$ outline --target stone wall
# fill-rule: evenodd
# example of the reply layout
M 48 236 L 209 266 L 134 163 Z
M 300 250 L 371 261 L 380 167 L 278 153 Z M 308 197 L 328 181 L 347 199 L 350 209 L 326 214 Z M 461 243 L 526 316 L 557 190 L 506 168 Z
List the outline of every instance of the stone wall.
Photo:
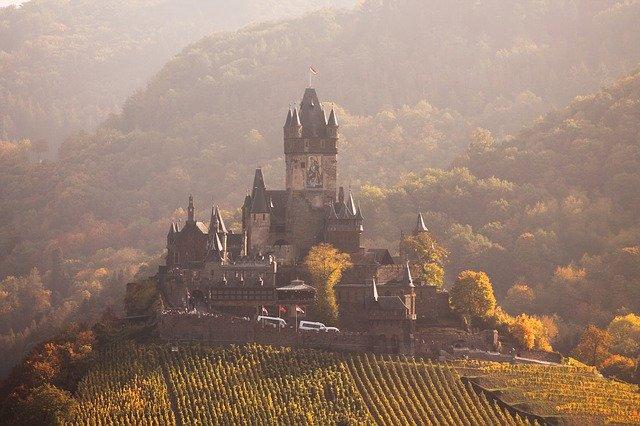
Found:
M 264 326 L 254 321 L 240 318 L 232 318 L 221 315 L 200 315 L 181 313 L 165 313 L 160 316 L 158 327 L 159 335 L 164 339 L 170 341 L 198 340 L 222 345 L 233 344 L 243 344 L 253 342 L 261 344 L 277 346 L 302 347 L 335 351 L 363 352 L 367 350 L 367 340 L 364 334 L 354 333 L 296 332 L 292 327 L 279 330 L 268 326 Z
M 359 352 L 377 352 L 386 353 L 391 350 L 391 346 L 380 347 L 377 337 L 364 332 L 354 333 L 297 332 L 291 327 L 279 330 L 259 324 L 253 320 L 214 314 L 202 315 L 173 312 L 160 314 L 158 329 L 160 337 L 169 341 L 182 341 L 197 340 L 221 345 L 254 343 L 276 346 L 301 347 L 334 351 Z M 492 350 L 493 346 L 488 332 L 472 333 L 453 328 L 434 328 L 413 333 L 410 345 L 406 345 L 402 338 L 398 339 L 398 350 L 408 355 L 412 355 L 436 358 L 442 350 L 452 352 L 452 348 L 461 346 L 483 350 Z

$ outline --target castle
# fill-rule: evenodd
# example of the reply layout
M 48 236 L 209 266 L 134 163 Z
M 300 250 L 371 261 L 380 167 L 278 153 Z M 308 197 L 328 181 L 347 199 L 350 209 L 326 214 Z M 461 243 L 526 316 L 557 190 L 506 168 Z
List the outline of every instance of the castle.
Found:
M 385 248 L 364 248 L 361 241 L 364 228 L 365 216 L 351 193 L 338 186 L 338 118 L 333 108 L 327 117 L 314 88 L 307 88 L 298 108 L 289 108 L 283 128 L 286 171 L 285 189 L 267 189 L 261 169 L 255 171 L 252 187 L 242 206 L 242 232 L 234 232 L 227 228 L 218 208 L 213 206 L 208 224 L 195 220 L 193 198 L 189 196 L 188 215 L 184 227 L 172 222 L 167 237 L 167 252 L 166 265 L 161 267 L 158 276 L 164 302 L 171 307 L 182 307 L 188 304 L 199 304 L 218 311 L 249 315 L 265 310 L 273 314 L 297 312 L 297 306 L 312 305 L 316 290 L 298 278 L 306 277 L 302 262 L 312 245 L 325 242 L 350 255 L 353 267 L 344 272 L 341 282 L 336 286 L 336 294 L 341 311 L 341 328 L 378 333 L 395 346 L 408 340 L 418 325 L 456 321 L 449 307 L 448 294 L 434 286 L 414 279 L 406 251 L 400 242 L 400 256 L 394 256 Z M 420 213 L 412 234 L 428 231 Z

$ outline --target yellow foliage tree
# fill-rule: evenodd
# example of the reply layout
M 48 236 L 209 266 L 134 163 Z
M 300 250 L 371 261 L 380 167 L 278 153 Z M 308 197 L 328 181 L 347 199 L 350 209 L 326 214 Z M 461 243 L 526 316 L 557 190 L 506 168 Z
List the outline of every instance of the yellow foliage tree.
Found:
M 617 353 L 632 357 L 640 355 L 640 315 L 629 314 L 622 316 L 617 316 L 612 320 L 607 329 L 613 339 L 613 351 Z
M 491 281 L 486 273 L 482 272 L 468 270 L 460 273 L 457 278 L 450 292 L 451 302 L 454 309 L 462 315 L 469 319 L 479 319 L 483 320 L 494 316 L 497 305 Z
M 589 325 L 583 334 L 578 344 L 574 349 L 573 354 L 581 362 L 598 367 L 602 364 L 602 362 L 610 356 L 610 351 L 613 339 L 610 333 L 593 325 Z
M 534 316 L 530 316 L 526 314 L 522 314 L 517 316 L 509 327 L 511 335 L 524 347 L 527 349 L 539 349 L 548 351 L 552 350 L 546 327 L 542 320 Z
M 413 252 L 414 257 L 418 259 L 420 268 L 418 278 L 425 283 L 441 286 L 444 284 L 444 266 L 446 263 L 449 255 L 449 251 L 438 243 L 434 237 L 428 232 L 424 231 L 416 235 L 410 235 L 406 236 L 404 241 L 407 248 Z
M 336 298 L 334 287 L 340 280 L 344 271 L 352 266 L 350 257 L 347 253 L 343 253 L 339 251 L 330 244 L 322 243 L 311 248 L 305 260 L 305 265 L 310 275 L 312 282 L 317 292 L 316 310 L 320 320 L 324 320 L 325 324 L 335 325 L 338 321 L 339 309 Z

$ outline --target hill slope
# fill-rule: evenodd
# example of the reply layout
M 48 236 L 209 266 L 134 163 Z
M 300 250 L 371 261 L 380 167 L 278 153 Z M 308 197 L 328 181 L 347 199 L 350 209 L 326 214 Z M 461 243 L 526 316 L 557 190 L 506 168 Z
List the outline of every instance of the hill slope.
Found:
M 43 150 L 47 144 L 54 152 L 65 137 L 80 129 L 92 130 L 111 113 L 117 112 L 127 96 L 139 88 L 173 55 L 188 44 L 214 31 L 235 29 L 253 22 L 296 16 L 317 8 L 331 6 L 351 6 L 353 2 L 341 0 L 286 1 L 256 0 L 225 1 L 121 0 L 94 1 L 90 0 L 63 1 L 59 0 L 32 0 L 17 8 L 0 8 L 0 140 L 29 138 Z
M 252 167 L 264 164 L 269 185 L 282 181 L 281 128 L 288 103 L 300 96 L 310 62 L 320 69 L 319 92 L 323 99 L 336 99 L 343 107 L 339 116 L 344 137 L 340 156 L 343 183 L 372 182 L 361 192 L 368 242 L 393 247 L 400 227 L 409 227 L 418 209 L 428 211 L 429 228 L 452 250 L 449 277 L 466 267 L 487 270 L 492 276 L 501 302 L 514 282 L 522 280 L 534 288 L 536 313 L 561 315 L 561 334 L 570 336 L 560 347 L 568 350 L 580 328 L 593 321 L 605 326 L 616 311 L 627 309 L 638 311 L 638 261 L 638 219 L 624 211 L 623 203 L 634 203 L 634 170 L 638 170 L 632 121 L 638 117 L 637 73 L 621 84 L 630 92 L 618 106 L 618 92 L 610 93 L 610 109 L 597 107 L 589 115 L 626 114 L 624 120 L 591 119 L 580 140 L 573 140 L 572 131 L 588 103 L 576 103 L 575 116 L 556 132 L 548 117 L 548 135 L 557 134 L 559 146 L 584 147 L 584 157 L 566 156 L 551 180 L 537 179 L 527 168 L 527 157 L 518 152 L 521 174 L 508 171 L 519 139 L 538 140 L 535 130 L 501 146 L 482 131 L 475 135 L 470 153 L 457 164 L 468 168 L 423 171 L 428 166 L 446 167 L 457 154 L 465 153 L 466 136 L 476 124 L 493 128 L 497 137 L 504 129 L 516 128 L 538 113 L 603 82 L 640 60 L 637 26 L 640 2 L 519 1 L 515 2 L 370 1 L 354 12 L 321 12 L 295 20 L 258 26 L 230 34 L 217 34 L 187 48 L 125 106 L 122 114 L 111 119 L 94 134 L 75 137 L 62 147 L 59 162 L 32 162 L 33 148 L 26 144 L 0 143 L 0 277 L 22 275 L 2 281 L 2 332 L 7 352 L 24 351 L 39 325 L 64 323 L 71 312 L 91 313 L 109 303 L 119 307 L 123 282 L 145 263 L 151 271 L 164 245 L 167 222 L 182 217 L 186 193 L 195 193 L 198 217 L 205 217 L 212 197 L 233 215 L 250 183 Z M 584 164 L 595 165 L 617 135 L 626 135 L 626 149 L 607 159 L 627 171 L 602 189 L 603 198 L 582 198 L 581 175 L 573 173 Z M 562 184 L 564 173 L 572 174 L 575 191 L 569 185 L 547 188 L 546 182 Z M 545 161 L 537 161 L 538 170 L 549 170 Z M 496 172 L 481 167 L 491 160 Z M 597 145 L 583 143 L 598 136 Z M 404 172 L 416 173 L 397 181 Z M 36 265 L 42 273 L 29 272 Z M 603 126 L 615 126 L 614 134 Z
M 526 371 L 533 378 L 550 377 L 551 381 L 511 381 L 502 385 L 504 392 L 518 394 L 520 403 L 528 401 L 535 412 L 538 392 L 547 392 L 546 385 L 560 390 L 581 382 L 581 388 L 563 396 L 561 402 L 542 414 L 559 416 L 568 420 L 575 418 L 630 423 L 638 420 L 637 404 L 638 400 L 637 386 L 620 384 L 601 379 L 593 372 L 572 367 L 516 366 L 505 364 L 460 364 L 457 368 L 427 362 L 369 355 L 342 355 L 310 350 L 249 346 L 231 348 L 181 347 L 178 352 L 171 352 L 168 346 L 146 346 L 122 349 L 109 355 L 106 362 L 96 366 L 80 383 L 76 397 L 79 404 L 75 421 L 80 423 L 123 420 L 148 422 L 163 419 L 170 423 L 244 423 L 255 419 L 260 423 L 274 422 L 292 424 L 314 423 L 325 424 L 534 424 L 535 420 L 523 418 L 500 407 L 483 393 L 478 393 L 461 380 L 456 368 L 467 373 L 480 371 L 501 376 Z M 616 407 L 602 403 L 616 399 Z

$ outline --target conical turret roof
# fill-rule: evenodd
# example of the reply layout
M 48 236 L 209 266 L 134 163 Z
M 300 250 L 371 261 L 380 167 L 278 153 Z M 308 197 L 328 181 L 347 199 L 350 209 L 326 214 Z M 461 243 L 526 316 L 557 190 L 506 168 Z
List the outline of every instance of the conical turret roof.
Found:
M 291 109 L 289 109 L 287 114 L 286 119 L 284 126 L 286 128 L 287 128 L 291 125 L 292 119 L 292 113 Z
M 414 285 L 410 269 L 409 262 L 407 261 L 404 268 L 403 275 L 401 283 L 404 286 L 410 287 L 414 287 Z
M 221 233 L 227 233 L 227 229 L 223 220 L 218 206 L 217 205 L 212 208 L 211 220 L 209 226 L 209 234 L 212 234 L 212 232 Z
M 336 113 L 335 113 L 333 108 L 332 107 L 328 120 L 327 125 L 331 127 L 338 127 L 338 125 Z
M 420 212 L 418 215 L 418 217 L 414 230 L 413 229 L 414 234 L 417 234 L 421 232 L 427 232 L 428 228 L 426 227 L 422 213 Z

